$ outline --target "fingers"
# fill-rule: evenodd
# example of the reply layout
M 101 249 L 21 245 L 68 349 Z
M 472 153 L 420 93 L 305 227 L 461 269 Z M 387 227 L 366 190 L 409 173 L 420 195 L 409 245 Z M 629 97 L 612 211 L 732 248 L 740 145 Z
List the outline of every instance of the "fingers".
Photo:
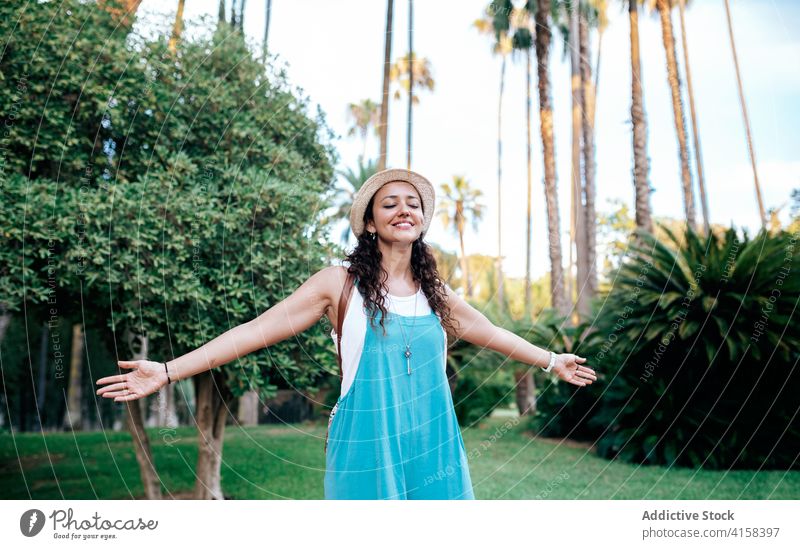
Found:
M 118 366 L 125 368 L 136 368 L 138 365 L 138 361 L 119 361 L 117 362 Z
M 129 396 L 132 394 L 130 390 L 124 389 L 119 389 L 121 390 L 109 392 L 102 395 L 105 398 L 116 398 L 118 397 Z
M 584 357 L 577 357 L 576 360 L 576 362 L 585 363 L 587 359 Z
M 96 384 L 100 385 L 103 384 L 115 383 L 124 381 L 127 374 L 119 374 L 121 375 L 110 376 L 102 378 L 96 381 Z
M 125 402 L 135 400 L 139 398 L 139 395 L 131 394 L 130 395 L 124 396 L 118 396 L 114 398 L 115 403 L 116 402 Z
M 100 389 L 95 393 L 98 395 L 109 396 L 105 393 L 121 390 L 126 388 L 126 383 L 123 379 L 122 382 L 113 384 L 114 385 L 108 385 Z

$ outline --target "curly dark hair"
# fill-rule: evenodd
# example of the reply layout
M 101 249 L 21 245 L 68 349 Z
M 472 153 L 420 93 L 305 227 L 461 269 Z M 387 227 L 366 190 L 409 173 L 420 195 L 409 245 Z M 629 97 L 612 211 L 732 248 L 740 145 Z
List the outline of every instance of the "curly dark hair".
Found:
M 387 312 L 383 292 L 389 292 L 385 283 L 388 279 L 388 275 L 381 265 L 382 255 L 378 247 L 377 239 L 371 238 L 369 232 L 364 230 L 358 240 L 354 250 L 344 258 L 349 264 L 347 271 L 355 276 L 359 282 L 357 287 L 363 298 L 366 307 L 370 314 L 370 323 L 374 328 L 377 309 L 381 311 L 380 324 L 385 335 L 384 319 Z M 435 258 L 429 246 L 423 240 L 423 234 L 412 243 L 411 262 L 412 275 L 415 282 L 419 282 L 432 310 L 437 313 L 446 332 L 450 334 L 455 334 L 455 328 L 453 323 L 457 321 L 451 317 L 446 295 L 445 282 L 440 279 Z M 372 219 L 373 195 L 366 208 L 364 216 L 365 224 Z

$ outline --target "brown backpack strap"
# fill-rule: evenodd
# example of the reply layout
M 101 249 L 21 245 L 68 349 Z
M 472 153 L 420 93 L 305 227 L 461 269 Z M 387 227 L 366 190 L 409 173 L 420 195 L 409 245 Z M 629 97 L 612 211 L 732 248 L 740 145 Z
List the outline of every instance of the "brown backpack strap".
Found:
M 343 290 L 340 296 L 338 309 L 336 333 L 337 335 L 337 358 L 339 369 L 339 376 L 341 380 L 343 378 L 341 348 L 342 329 L 344 317 L 345 315 L 354 284 L 354 278 L 352 274 L 348 272 Z

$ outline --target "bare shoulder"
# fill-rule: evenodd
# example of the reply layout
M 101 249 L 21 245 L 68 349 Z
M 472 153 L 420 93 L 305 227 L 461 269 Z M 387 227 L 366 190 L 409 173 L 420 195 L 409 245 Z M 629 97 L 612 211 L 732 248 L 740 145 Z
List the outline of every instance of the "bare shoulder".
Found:
M 343 266 L 329 266 L 316 273 L 322 278 L 328 305 L 325 312 L 333 326 L 336 326 L 338 311 L 335 309 L 344 288 L 347 276 L 347 268 Z

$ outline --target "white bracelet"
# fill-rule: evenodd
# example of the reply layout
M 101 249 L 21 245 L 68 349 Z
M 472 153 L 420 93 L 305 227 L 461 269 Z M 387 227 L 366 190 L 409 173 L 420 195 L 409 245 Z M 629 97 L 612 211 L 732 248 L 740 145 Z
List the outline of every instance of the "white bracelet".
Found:
M 555 363 L 556 359 L 556 354 L 552 351 L 550 351 L 550 359 L 548 367 L 543 372 L 547 373 L 551 371 Z

